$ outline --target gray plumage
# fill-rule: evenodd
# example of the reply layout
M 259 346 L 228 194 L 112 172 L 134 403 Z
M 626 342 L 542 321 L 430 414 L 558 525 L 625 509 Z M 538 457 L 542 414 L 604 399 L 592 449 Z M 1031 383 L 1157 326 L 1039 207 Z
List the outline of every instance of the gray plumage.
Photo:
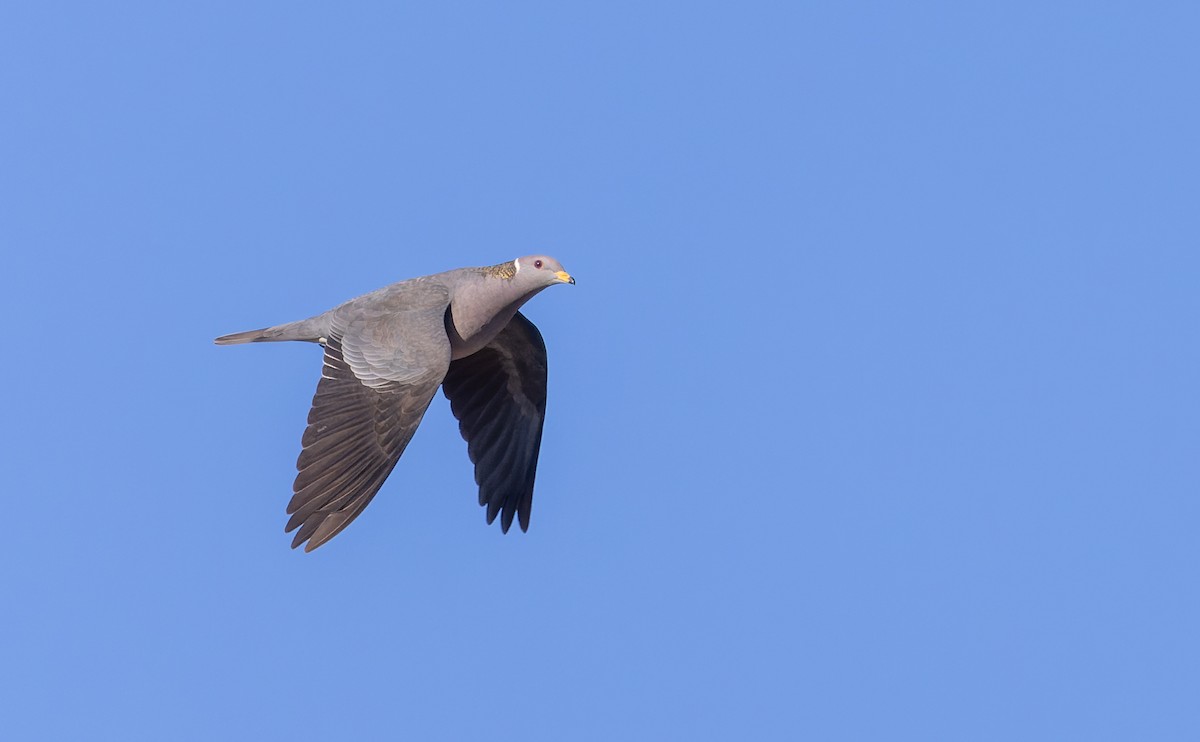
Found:
M 400 282 L 361 296 L 310 319 L 216 338 L 217 345 L 293 340 L 321 343 L 325 349 L 323 370 L 304 431 L 286 532 L 296 531 L 292 546 L 312 551 L 344 529 L 370 502 L 400 458 L 438 388 L 442 386 L 465 439 L 489 525 L 499 515 L 505 533 L 516 516 L 522 530 L 527 530 L 545 412 L 547 371 L 545 345 L 536 327 L 516 310 L 550 284 L 575 283 L 556 260 L 545 256 L 529 256 L 495 266 L 460 269 Z

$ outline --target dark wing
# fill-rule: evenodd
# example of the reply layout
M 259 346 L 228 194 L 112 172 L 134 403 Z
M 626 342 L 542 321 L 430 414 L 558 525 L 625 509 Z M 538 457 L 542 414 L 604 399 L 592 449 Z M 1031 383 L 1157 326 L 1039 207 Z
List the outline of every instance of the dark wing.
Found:
M 479 504 L 487 506 L 487 522 L 491 524 L 500 512 L 502 531 L 507 533 L 515 514 L 523 531 L 528 529 L 533 491 L 546 405 L 547 366 L 545 345 L 537 328 L 518 312 L 493 341 L 475 354 L 451 362 L 442 387 L 468 446 L 469 457 L 475 465 L 475 480 L 479 487 Z
M 340 532 L 368 505 L 398 461 L 419 424 L 449 365 L 450 349 L 442 321 L 443 311 L 363 318 L 326 338 L 324 365 L 303 438 L 293 496 L 286 511 L 291 515 L 285 531 L 298 529 L 292 544 L 293 549 L 306 541 L 305 551 L 312 551 Z

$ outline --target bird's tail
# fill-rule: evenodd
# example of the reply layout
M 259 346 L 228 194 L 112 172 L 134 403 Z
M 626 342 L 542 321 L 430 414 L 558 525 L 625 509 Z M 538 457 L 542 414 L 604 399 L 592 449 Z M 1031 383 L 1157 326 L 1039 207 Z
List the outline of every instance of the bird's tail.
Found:
M 226 335 L 217 338 L 213 341 L 218 345 L 228 345 L 267 341 L 279 339 L 268 336 L 269 328 L 260 329 Z
M 323 334 L 323 329 L 319 316 L 310 319 L 254 330 L 230 334 L 216 338 L 214 342 L 218 345 L 230 345 L 257 342 L 298 341 L 319 342 Z

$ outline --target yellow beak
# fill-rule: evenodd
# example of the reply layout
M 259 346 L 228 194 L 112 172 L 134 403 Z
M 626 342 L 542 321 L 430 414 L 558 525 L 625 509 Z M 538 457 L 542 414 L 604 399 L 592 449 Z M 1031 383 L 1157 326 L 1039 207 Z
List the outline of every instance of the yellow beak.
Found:
M 561 281 L 565 283 L 569 283 L 573 285 L 576 283 L 574 278 L 565 271 L 560 270 L 555 273 L 556 277 Z

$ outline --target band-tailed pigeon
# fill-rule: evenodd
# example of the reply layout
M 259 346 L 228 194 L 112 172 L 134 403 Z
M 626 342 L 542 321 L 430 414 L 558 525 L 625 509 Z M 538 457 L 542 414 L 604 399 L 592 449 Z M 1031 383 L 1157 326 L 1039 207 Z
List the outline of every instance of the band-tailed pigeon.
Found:
M 366 507 L 399 460 L 440 384 L 450 402 L 474 465 L 480 505 L 486 506 L 489 525 L 500 514 L 502 532 L 507 533 L 515 514 L 523 531 L 527 530 L 545 411 L 547 374 L 546 349 L 538 329 L 516 310 L 548 285 L 576 282 L 555 259 L 545 256 L 528 256 L 494 266 L 458 269 L 399 282 L 351 300 L 311 319 L 216 338 L 219 345 L 288 340 L 320 343 L 325 348 L 323 369 L 303 436 L 286 531 L 298 529 L 291 547 L 307 542 L 304 551 L 312 551 L 340 532 Z

